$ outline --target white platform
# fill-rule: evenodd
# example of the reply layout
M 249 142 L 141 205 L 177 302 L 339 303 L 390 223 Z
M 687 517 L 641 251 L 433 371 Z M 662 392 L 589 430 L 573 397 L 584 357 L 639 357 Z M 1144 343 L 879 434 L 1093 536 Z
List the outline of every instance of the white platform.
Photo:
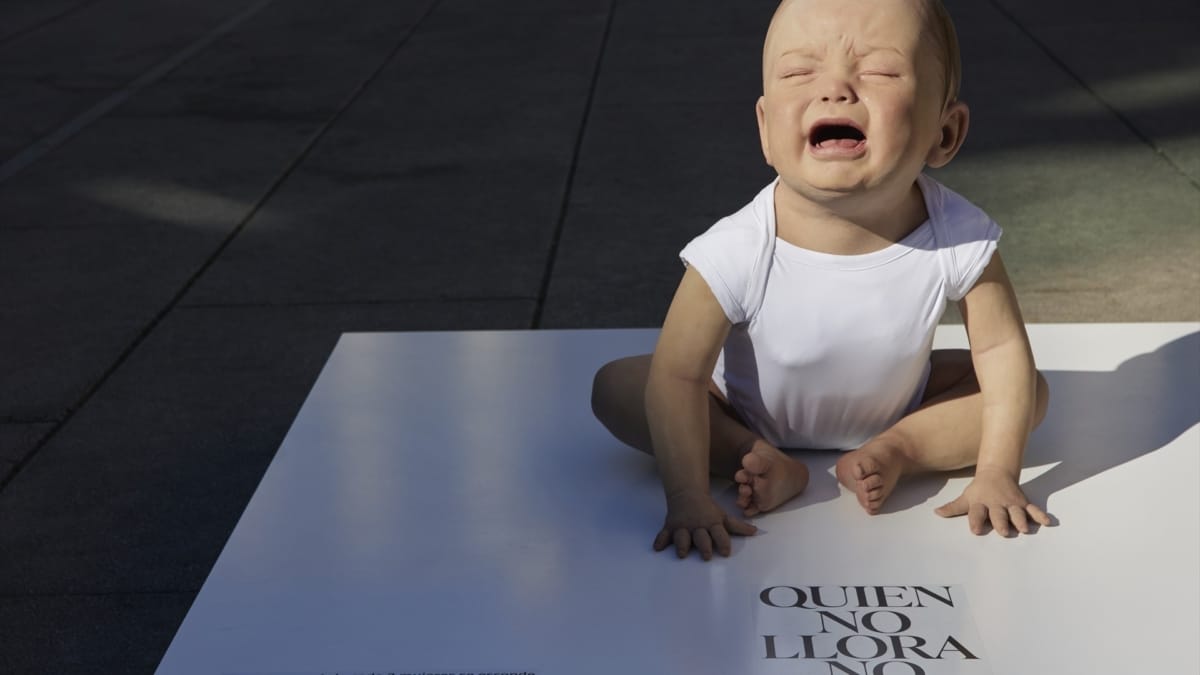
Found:
M 867 517 L 831 476 L 832 453 L 809 454 L 815 477 L 805 496 L 757 520 L 760 535 L 735 541 L 734 556 L 707 563 L 650 550 L 664 511 L 652 460 L 614 441 L 592 418 L 588 403 L 592 373 L 608 359 L 651 350 L 657 333 L 649 330 L 365 334 L 344 334 L 156 672 L 165 675 L 232 673 L 534 673 L 538 675 L 875 673 L 881 675 L 976 673 L 1036 675 L 1200 673 L 1200 324 L 1031 325 L 1035 354 L 1053 389 L 1049 417 L 1032 439 L 1023 480 L 1028 494 L 1045 505 L 1060 524 L 1015 539 L 971 536 L 963 519 L 940 520 L 930 510 L 960 493 L 967 474 L 904 483 L 881 516 Z M 801 634 L 813 634 L 813 656 L 823 656 L 848 629 L 828 624 L 822 635 L 815 610 L 769 607 L 759 596 L 769 587 L 887 586 L 884 595 L 911 600 L 916 585 L 951 594 L 954 604 L 886 610 L 844 646 L 861 656 L 886 643 L 905 617 L 934 653 L 952 633 L 978 660 L 948 650 L 939 661 L 906 654 L 911 665 L 841 660 L 849 672 L 804 657 Z M 960 328 L 942 329 L 938 346 L 965 345 Z M 797 600 L 795 592 L 779 588 L 768 597 L 775 605 Z M 734 490 L 714 482 L 722 502 L 732 506 Z M 776 659 L 767 659 L 767 635 L 775 635 Z

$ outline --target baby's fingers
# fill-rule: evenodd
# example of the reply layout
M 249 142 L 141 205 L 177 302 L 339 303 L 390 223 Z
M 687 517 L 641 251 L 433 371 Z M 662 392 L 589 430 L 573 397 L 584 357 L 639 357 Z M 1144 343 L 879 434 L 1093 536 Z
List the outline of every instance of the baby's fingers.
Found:
M 1017 506 L 1011 506 L 1007 508 L 1009 518 L 1018 531 L 1024 534 L 1031 532 L 1025 507 Z
M 1049 515 L 1037 505 L 1031 503 L 1025 507 L 1029 515 L 1038 523 L 1045 526 L 1051 525 L 1052 521 Z
M 957 517 L 967 514 L 967 502 L 965 498 L 961 496 L 956 499 L 943 505 L 934 510 L 936 514 L 943 517 Z
M 725 529 L 730 533 L 741 536 L 749 536 L 757 533 L 757 527 L 744 521 L 731 517 L 727 515 L 724 522 Z
M 973 503 L 968 508 L 967 514 L 970 531 L 977 535 L 981 535 L 985 533 L 989 515 L 987 507 L 981 503 Z
M 663 528 L 656 537 L 653 545 L 654 551 L 659 552 L 665 550 L 672 540 L 672 534 L 668 529 Z
M 716 552 L 725 557 L 731 556 L 732 551 L 732 545 L 730 535 L 722 525 L 715 525 L 710 530 L 711 535 Z
M 677 529 L 674 533 L 673 538 L 678 558 L 686 558 L 691 548 L 691 536 L 687 529 Z
M 702 528 L 698 528 L 692 532 L 692 539 L 703 560 L 707 561 L 712 559 L 713 543 L 708 531 Z
M 994 530 L 1000 535 L 1007 538 L 1011 533 L 1010 522 L 1010 514 L 1008 509 L 999 506 L 988 508 L 988 518 Z

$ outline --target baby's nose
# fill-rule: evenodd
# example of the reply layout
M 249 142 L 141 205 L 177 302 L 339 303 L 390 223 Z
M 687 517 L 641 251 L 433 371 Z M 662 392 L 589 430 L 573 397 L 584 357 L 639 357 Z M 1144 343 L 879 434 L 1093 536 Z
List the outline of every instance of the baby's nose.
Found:
M 825 81 L 821 98 L 822 102 L 848 103 L 855 100 L 856 96 L 853 88 L 845 78 L 841 77 L 828 77 Z

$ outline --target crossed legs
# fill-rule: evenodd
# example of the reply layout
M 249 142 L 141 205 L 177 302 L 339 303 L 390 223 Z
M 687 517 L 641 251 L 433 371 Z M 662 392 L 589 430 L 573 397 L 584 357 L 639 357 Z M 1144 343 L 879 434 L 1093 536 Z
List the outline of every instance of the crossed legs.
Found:
M 938 350 L 931 355 L 931 372 L 921 406 L 861 447 L 844 454 L 836 464 L 838 482 L 854 493 L 866 512 L 876 514 L 903 475 L 951 470 L 972 466 L 976 462 L 981 434 L 982 399 L 968 350 Z M 744 423 L 714 385 L 709 383 L 710 470 L 714 475 L 736 481 L 739 490 L 738 505 L 747 517 L 774 509 L 802 492 L 810 478 L 807 466 L 770 445 Z M 654 454 L 644 407 L 644 393 L 651 355 L 640 355 L 609 362 L 596 373 L 591 401 L 595 416 L 619 440 L 650 455 Z M 1039 372 L 1035 424 L 1044 419 L 1049 391 Z

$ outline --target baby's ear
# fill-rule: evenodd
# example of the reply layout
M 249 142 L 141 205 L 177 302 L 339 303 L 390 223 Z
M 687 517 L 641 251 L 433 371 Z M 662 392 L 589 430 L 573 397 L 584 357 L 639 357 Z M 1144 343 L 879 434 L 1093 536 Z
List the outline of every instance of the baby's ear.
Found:
M 940 131 L 941 135 L 939 140 L 931 149 L 926 159 L 926 164 L 933 168 L 939 168 L 949 163 L 957 153 L 965 140 L 969 125 L 969 109 L 966 103 L 959 101 L 954 101 L 948 105 L 942 115 Z
M 764 97 L 760 96 L 757 101 L 755 107 L 761 146 L 764 158 L 768 166 L 773 166 L 771 158 L 767 127 Z

